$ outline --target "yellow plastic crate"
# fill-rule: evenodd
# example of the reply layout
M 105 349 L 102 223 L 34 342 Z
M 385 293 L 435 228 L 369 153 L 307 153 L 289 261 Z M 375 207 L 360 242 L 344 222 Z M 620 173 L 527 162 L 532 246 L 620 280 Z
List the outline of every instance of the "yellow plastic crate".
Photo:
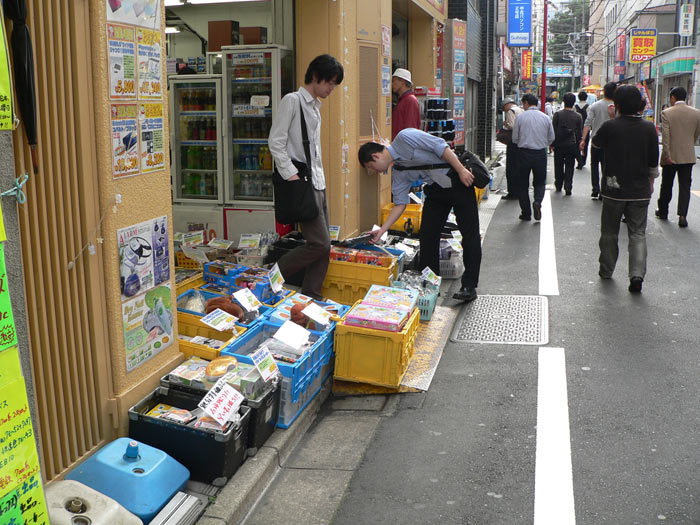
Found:
M 190 314 L 178 312 L 178 331 L 180 335 L 184 335 L 190 337 L 201 336 L 222 341 L 226 344 L 233 341 L 245 332 L 246 328 L 236 326 L 235 331 L 218 331 L 202 323 L 200 317 Z M 220 349 L 216 349 L 203 345 L 180 339 L 179 344 L 180 351 L 188 358 L 194 356 L 209 360 L 219 357 L 220 353 Z
M 373 284 L 389 286 L 396 273 L 397 261 L 394 259 L 389 267 L 383 267 L 357 263 L 330 260 L 328 271 L 323 284 L 322 293 L 327 298 L 342 304 L 351 305 L 362 299 Z
M 201 269 L 202 265 L 200 262 L 194 260 L 187 257 L 182 250 L 175 251 L 176 266 L 183 268 L 190 269 Z
M 415 308 L 401 332 L 392 332 L 338 324 L 335 330 L 335 378 L 346 381 L 365 383 L 394 388 L 399 386 L 414 352 L 414 344 L 420 321 L 420 312 Z
M 416 233 L 420 231 L 422 211 L 422 204 L 408 204 L 402 215 L 391 227 L 392 230 L 404 231 L 406 221 L 409 217 L 413 225 L 413 231 Z M 395 204 L 391 203 L 386 205 L 382 209 L 382 214 L 381 223 L 383 224 L 388 217 L 390 212 Z
M 188 290 L 193 288 L 197 288 L 206 284 L 203 277 L 203 273 L 201 272 L 195 275 L 176 284 L 176 297 L 178 297 L 183 293 Z

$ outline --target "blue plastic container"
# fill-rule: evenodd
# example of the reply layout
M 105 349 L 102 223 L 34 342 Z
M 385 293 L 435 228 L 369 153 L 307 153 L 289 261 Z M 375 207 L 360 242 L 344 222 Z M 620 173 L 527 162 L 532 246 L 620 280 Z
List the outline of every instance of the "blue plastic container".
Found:
M 190 476 L 189 470 L 164 452 L 145 444 L 124 437 L 109 443 L 68 474 L 65 479 L 78 481 L 110 497 L 141 519 L 148 524 L 178 491 L 183 490 Z M 133 442 L 137 448 L 129 445 Z
M 205 282 L 223 285 L 229 284 L 236 276 L 245 271 L 248 270 L 248 267 L 234 263 L 217 261 L 212 261 L 214 262 L 205 263 L 203 273 L 203 277 Z
M 177 297 L 178 303 L 183 299 L 195 294 L 196 292 L 200 292 L 206 301 L 213 298 L 229 296 L 211 292 L 203 289 L 189 289 Z M 262 305 L 259 309 L 259 316 L 254 320 L 248 323 L 239 322 L 235 323 L 239 326 L 249 329 L 261 321 L 272 308 L 268 306 Z M 177 311 L 193 315 L 200 317 L 204 317 L 203 313 L 179 307 Z
M 284 317 L 279 316 L 280 311 L 285 307 L 290 307 L 295 306 L 294 297 L 292 297 L 287 299 L 273 309 L 269 310 L 265 315 L 266 319 L 265 320 L 280 326 L 288 319 Z M 350 310 L 350 306 L 330 302 L 314 301 L 317 304 L 322 307 L 329 306 L 338 306 L 338 314 L 341 318 Z M 332 321 L 329 323 L 324 331 L 331 331 L 336 327 L 336 322 Z

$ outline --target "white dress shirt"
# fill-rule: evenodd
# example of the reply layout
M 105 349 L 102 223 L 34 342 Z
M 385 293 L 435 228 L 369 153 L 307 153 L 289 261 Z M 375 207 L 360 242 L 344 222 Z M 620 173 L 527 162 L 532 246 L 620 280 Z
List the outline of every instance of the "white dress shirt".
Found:
M 312 184 L 315 189 L 322 190 L 326 188 L 321 155 L 321 116 L 320 111 L 321 101 L 314 98 L 302 85 L 297 92 L 288 94 L 280 101 L 275 119 L 272 124 L 268 141 L 269 148 L 280 176 L 286 180 L 297 174 L 297 170 L 291 160 L 307 163 L 303 145 L 299 112 L 300 105 L 303 109 L 308 133 L 311 162 Z

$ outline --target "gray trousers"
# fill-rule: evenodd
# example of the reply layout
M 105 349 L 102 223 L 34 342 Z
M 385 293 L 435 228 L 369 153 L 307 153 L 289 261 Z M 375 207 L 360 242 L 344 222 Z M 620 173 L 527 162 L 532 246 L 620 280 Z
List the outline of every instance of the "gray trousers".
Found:
M 600 274 L 605 277 L 611 277 L 615 267 L 619 253 L 618 242 L 619 229 L 623 213 L 627 221 L 629 262 L 628 267 L 629 278 L 645 276 L 647 255 L 646 234 L 647 216 L 649 200 L 633 201 L 619 201 L 604 197 L 601 218 L 601 235 L 599 243 L 600 251 L 599 261 L 600 265 Z
M 329 222 L 328 208 L 325 190 L 319 190 L 313 189 L 319 211 L 319 215 L 314 220 L 300 223 L 302 233 L 305 240 L 305 244 L 293 250 L 279 259 L 278 264 L 283 277 L 293 275 L 303 269 L 305 273 L 301 292 L 316 299 L 322 299 L 322 285 L 325 279 L 329 263 L 330 245 Z

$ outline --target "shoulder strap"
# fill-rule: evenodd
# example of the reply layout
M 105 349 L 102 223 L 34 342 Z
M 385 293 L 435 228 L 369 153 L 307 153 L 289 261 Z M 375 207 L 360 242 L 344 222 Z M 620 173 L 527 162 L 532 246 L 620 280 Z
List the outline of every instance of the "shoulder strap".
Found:
M 299 98 L 300 120 L 303 146 L 304 148 L 307 165 L 310 173 L 312 169 L 309 140 L 308 135 L 308 131 L 306 123 L 303 109 L 303 105 L 301 95 L 298 94 L 297 97 Z
M 398 171 L 417 171 L 438 169 L 449 168 L 452 166 L 447 163 L 435 164 L 413 165 L 403 165 L 394 163 L 392 166 L 392 169 Z

